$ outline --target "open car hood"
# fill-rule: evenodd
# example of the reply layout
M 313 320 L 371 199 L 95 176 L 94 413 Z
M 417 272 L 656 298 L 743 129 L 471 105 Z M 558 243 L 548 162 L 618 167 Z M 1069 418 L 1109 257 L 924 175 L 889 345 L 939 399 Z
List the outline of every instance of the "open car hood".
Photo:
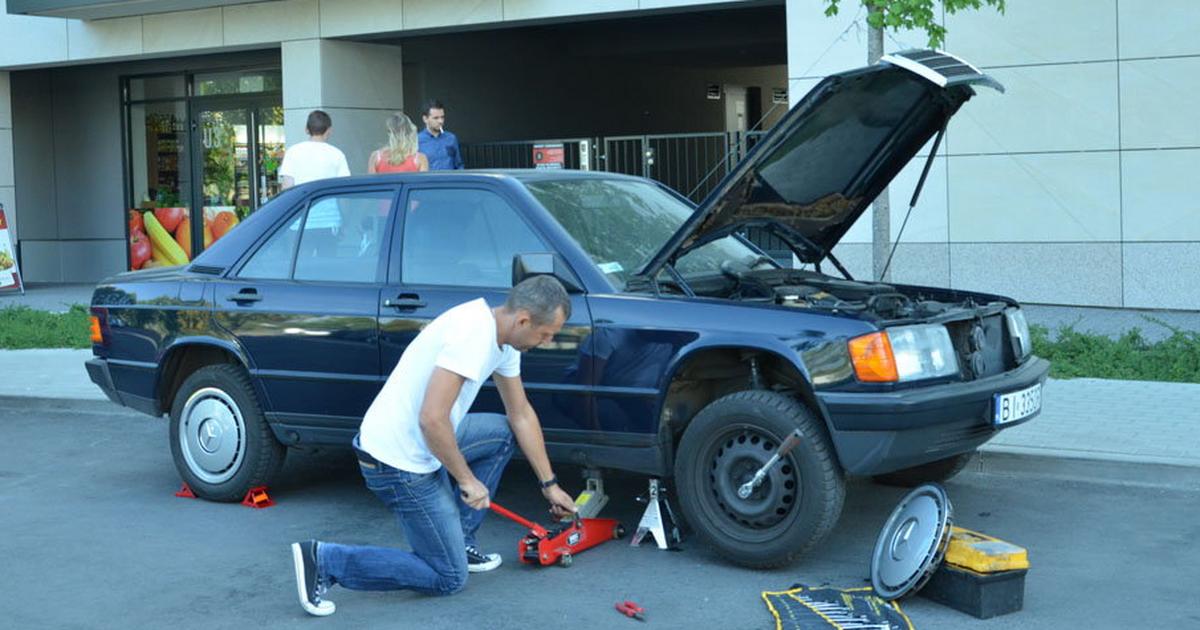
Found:
M 715 189 L 637 275 L 650 277 L 691 249 L 750 226 L 763 226 L 788 242 L 803 262 L 820 262 L 884 188 L 974 93 L 971 84 L 982 84 L 1004 91 L 1000 84 L 971 65 L 951 55 L 937 51 L 917 50 L 885 55 L 877 65 L 831 75 L 822 81 L 794 106 Z

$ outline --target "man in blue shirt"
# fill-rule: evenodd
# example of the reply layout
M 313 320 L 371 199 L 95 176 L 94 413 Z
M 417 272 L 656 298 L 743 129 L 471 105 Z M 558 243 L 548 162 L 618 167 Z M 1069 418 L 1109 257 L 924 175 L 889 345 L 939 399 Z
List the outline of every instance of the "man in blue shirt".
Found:
M 422 111 L 422 118 L 426 128 L 418 134 L 419 146 L 419 151 L 427 157 L 430 170 L 446 170 L 463 169 L 464 165 L 456 135 L 444 129 L 445 117 L 445 109 L 442 103 L 434 98 L 424 104 Z

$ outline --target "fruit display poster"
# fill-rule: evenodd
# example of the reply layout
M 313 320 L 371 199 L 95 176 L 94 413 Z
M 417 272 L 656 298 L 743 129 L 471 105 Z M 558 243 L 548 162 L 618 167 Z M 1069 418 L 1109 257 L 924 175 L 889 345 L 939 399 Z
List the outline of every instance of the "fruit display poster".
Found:
M 2 204 L 0 204 L 0 291 L 23 288 L 15 252 L 10 235 L 5 211 Z

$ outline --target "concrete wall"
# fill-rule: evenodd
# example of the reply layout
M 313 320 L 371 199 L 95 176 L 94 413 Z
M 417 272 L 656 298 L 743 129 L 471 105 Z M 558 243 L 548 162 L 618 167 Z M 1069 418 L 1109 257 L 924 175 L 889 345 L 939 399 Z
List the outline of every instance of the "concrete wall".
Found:
M 598 15 L 696 5 L 737 5 L 738 0 L 489 0 L 282 0 L 149 15 L 86 21 L 7 14 L 7 0 L 0 0 L 0 41 L 6 42 L 0 53 L 0 68 L 118 59 L 174 53 L 192 54 L 271 46 L 287 41 L 459 26 L 467 24 L 517 22 L 587 15 Z
M 1149 4 L 1106 0 L 1009 0 L 1003 17 L 990 9 L 944 16 L 948 33 L 945 48 L 984 69 L 1009 89 L 1003 95 L 984 88 L 957 115 L 893 263 L 897 281 L 929 282 L 993 291 L 1036 303 L 1110 307 L 1200 309 L 1200 274 L 1194 270 L 1200 255 L 1200 198 L 1189 185 L 1200 166 L 1200 131 L 1195 113 L 1200 89 L 1200 4 L 1191 0 L 1158 0 Z M 788 0 L 789 79 L 795 99 L 826 73 L 865 62 L 865 29 L 852 27 L 853 10 L 829 19 L 821 17 L 822 0 Z M 870 213 L 860 220 L 837 251 L 853 271 L 866 276 L 870 268 Z M 920 165 L 915 159 L 892 189 L 892 231 L 895 239 Z M 924 45 L 924 33 L 899 33 L 884 42 L 887 50 Z
M 393 111 L 403 108 L 403 90 L 401 49 L 397 46 L 330 40 L 311 39 L 284 43 L 282 49 L 284 92 L 285 133 L 289 145 L 306 139 L 305 124 L 308 113 L 314 109 L 323 109 L 333 119 L 333 132 L 329 142 L 344 151 L 353 174 L 366 174 L 368 155 L 385 140 L 384 121 Z
M 91 282 L 125 269 L 125 207 L 121 128 L 120 76 L 127 75 L 280 63 L 278 51 L 256 52 L 11 72 L 12 144 L 17 236 L 20 242 L 23 273 L 28 282 Z
M 10 238 L 16 231 L 15 212 L 15 179 L 13 158 L 14 154 L 13 127 L 13 115 L 10 96 L 11 90 L 10 72 L 0 72 L 0 202 L 6 210 L 6 218 L 9 222 Z

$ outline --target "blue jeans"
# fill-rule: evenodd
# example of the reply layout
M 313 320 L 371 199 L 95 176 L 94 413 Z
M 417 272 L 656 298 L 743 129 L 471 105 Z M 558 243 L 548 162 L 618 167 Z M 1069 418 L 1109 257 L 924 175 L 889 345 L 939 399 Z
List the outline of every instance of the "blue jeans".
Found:
M 360 456 L 360 468 L 368 488 L 391 509 L 396 516 L 412 551 L 376 546 L 355 546 L 321 542 L 318 548 L 318 567 L 320 578 L 330 585 L 337 584 L 353 590 L 410 590 L 433 595 L 448 595 L 461 591 L 468 576 L 465 548 L 476 543 L 475 535 L 486 511 L 472 509 L 462 501 L 457 484 L 444 468 L 425 474 L 406 472 L 381 463 L 364 462 Z M 458 446 L 474 474 L 494 496 L 500 478 L 514 450 L 514 438 L 505 416 L 498 414 L 468 414 L 455 432 Z

